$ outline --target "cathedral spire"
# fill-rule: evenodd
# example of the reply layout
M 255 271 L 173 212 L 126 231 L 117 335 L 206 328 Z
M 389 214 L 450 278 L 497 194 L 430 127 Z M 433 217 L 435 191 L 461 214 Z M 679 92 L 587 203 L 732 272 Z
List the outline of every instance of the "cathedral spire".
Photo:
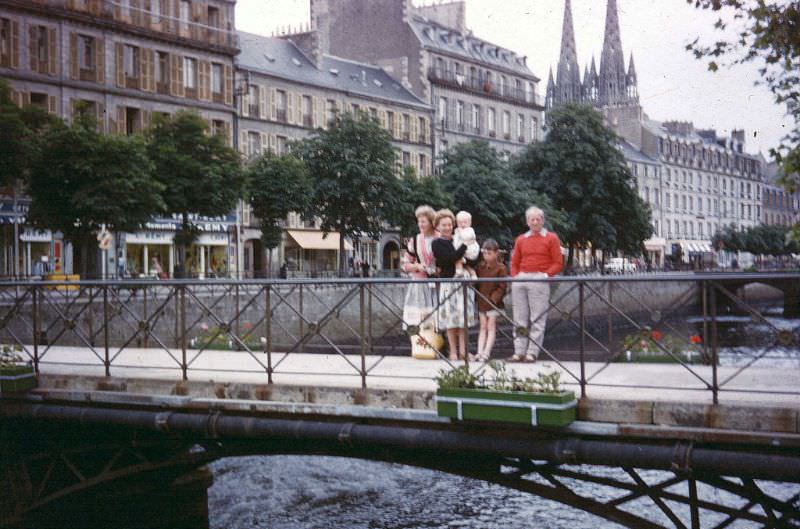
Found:
M 571 5 L 571 0 L 565 0 L 560 57 L 557 69 L 557 75 L 556 79 L 557 83 L 556 97 L 558 105 L 570 102 L 579 101 L 581 97 L 581 82 L 576 50 L 575 37 Z
M 617 0 L 607 0 L 607 7 L 605 33 L 600 63 L 600 82 L 599 91 L 600 103 L 604 105 L 612 105 L 626 101 L 626 74 L 622 49 L 617 4 Z

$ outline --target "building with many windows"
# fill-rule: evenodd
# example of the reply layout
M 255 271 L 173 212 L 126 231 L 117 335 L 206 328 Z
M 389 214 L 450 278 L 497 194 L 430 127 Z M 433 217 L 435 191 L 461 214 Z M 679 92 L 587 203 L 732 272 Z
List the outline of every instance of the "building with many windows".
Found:
M 371 0 L 367 9 L 362 0 L 310 0 L 311 30 L 307 38 L 314 40 L 321 52 L 381 66 L 404 86 L 434 108 L 434 156 L 451 145 L 477 139 L 486 140 L 501 153 L 508 154 L 522 150 L 526 144 L 540 139 L 543 122 L 543 102 L 538 93 L 538 78 L 529 69 L 523 56 L 477 37 L 466 26 L 464 1 L 454 1 L 427 6 L 413 7 L 411 0 Z
M 639 193 L 650 205 L 653 212 L 653 236 L 644 243 L 653 265 L 662 265 L 664 256 L 680 250 L 683 260 L 701 265 L 712 258 L 711 238 L 717 229 L 728 224 L 744 227 L 755 225 L 762 220 L 762 196 L 764 184 L 762 157 L 744 152 L 744 131 L 733 131 L 729 138 L 719 138 L 715 130 L 696 130 L 691 122 L 670 121 L 662 123 L 649 119 L 640 106 L 635 67 L 631 56 L 626 70 L 622 49 L 616 0 L 607 0 L 606 24 L 599 73 L 593 59 L 581 78 L 576 52 L 570 0 L 566 0 L 560 58 L 555 79 L 550 73 L 546 101 L 548 110 L 573 101 L 594 105 L 604 116 L 606 124 L 620 136 L 620 147 L 632 172 Z
M 763 199 L 762 209 L 763 213 L 762 223 L 770 225 L 792 226 L 800 221 L 800 190 L 790 194 L 778 181 L 780 173 L 777 163 L 771 162 L 765 165 L 765 182 L 762 195 Z
M 95 112 L 99 128 L 107 133 L 132 134 L 147 128 L 156 114 L 170 114 L 182 109 L 194 109 L 207 119 L 212 129 L 231 138 L 235 115 L 233 87 L 234 56 L 239 52 L 234 28 L 234 0 L 0 0 L 0 76 L 10 81 L 16 103 L 37 105 L 69 121 L 78 103 L 85 103 Z M 37 232 L 25 225 L 26 199 L 14 196 L 13 190 L 4 190 L 0 202 L 3 222 L 0 234 L 0 275 L 37 275 L 53 271 L 70 272 L 76 259 L 57 233 Z M 115 249 L 104 256 L 96 272 L 147 275 L 154 256 L 166 270 L 171 270 L 174 259 L 173 244 L 176 220 L 155 218 L 146 231 L 134 234 L 116 234 Z M 231 236 L 232 218 L 199 219 L 203 231 L 188 266 L 198 274 L 208 274 L 215 264 L 219 270 L 237 266 L 228 249 Z
M 316 41 L 307 34 L 300 34 L 287 38 L 272 38 L 239 32 L 241 53 L 237 60 L 237 78 L 246 88 L 239 102 L 239 149 L 248 158 L 256 156 L 268 149 L 278 154 L 285 154 L 289 142 L 307 137 L 319 129 L 325 129 L 338 113 L 362 111 L 372 116 L 390 133 L 395 151 L 398 174 L 406 167 L 412 167 L 418 175 L 430 175 L 432 170 L 431 108 L 379 67 L 330 56 L 313 47 Z M 284 241 L 271 260 L 274 268 L 286 261 L 293 272 L 315 275 L 336 271 L 339 245 L 338 234 L 323 235 L 317 223 L 293 214 L 287 219 Z M 395 269 L 399 266 L 400 242 L 398 235 L 388 230 L 378 242 L 370 240 L 347 241 L 347 247 L 360 259 L 379 269 Z M 259 233 L 251 227 L 244 234 L 244 270 L 255 275 L 265 272 Z M 245 207 L 245 225 L 255 222 Z

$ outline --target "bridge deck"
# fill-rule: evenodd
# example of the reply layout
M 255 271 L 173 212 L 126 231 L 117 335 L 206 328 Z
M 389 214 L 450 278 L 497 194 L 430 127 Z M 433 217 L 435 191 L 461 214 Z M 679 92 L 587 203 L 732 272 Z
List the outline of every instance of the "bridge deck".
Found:
M 711 366 L 652 363 L 609 363 L 586 362 L 589 397 L 607 399 L 671 401 L 710 403 L 713 397 L 707 385 L 712 382 Z M 357 355 L 294 354 L 272 353 L 273 381 L 281 385 L 320 387 L 361 388 L 361 357 Z M 800 370 L 751 366 L 739 373 L 739 367 L 718 367 L 718 378 L 721 388 L 720 401 L 730 403 L 767 404 L 799 404 L 797 393 L 800 380 Z M 190 381 L 214 381 L 224 383 L 266 384 L 266 354 L 237 351 L 204 351 L 194 358 L 198 351 L 189 350 L 186 355 L 190 365 L 187 375 Z M 407 357 L 366 355 L 367 388 L 375 390 L 432 391 L 436 389 L 434 378 L 440 370 L 450 367 L 450 362 L 438 360 L 423 361 Z M 116 377 L 178 381 L 181 377 L 179 362 L 181 350 L 129 348 L 121 352 L 111 368 L 111 375 Z M 74 375 L 103 376 L 104 369 L 96 354 L 86 347 L 49 347 L 40 364 L 41 373 L 48 375 Z M 560 371 L 564 385 L 577 387 L 581 365 L 577 362 L 555 362 L 541 360 L 535 364 L 512 363 L 507 365 L 520 377 L 535 377 L 536 373 L 553 369 Z M 473 370 L 480 370 L 480 364 L 472 363 Z

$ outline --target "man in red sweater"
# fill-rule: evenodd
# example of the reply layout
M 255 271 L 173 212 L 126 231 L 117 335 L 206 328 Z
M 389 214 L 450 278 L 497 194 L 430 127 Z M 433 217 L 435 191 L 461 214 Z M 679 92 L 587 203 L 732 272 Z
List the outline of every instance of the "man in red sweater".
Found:
M 556 275 L 561 272 L 563 265 L 560 242 L 556 234 L 544 228 L 544 213 L 539 207 L 529 207 L 525 214 L 529 231 L 517 237 L 512 254 L 511 263 L 511 276 L 516 279 L 545 279 Z M 550 296 L 550 286 L 548 281 L 519 281 L 512 284 L 512 300 L 515 325 L 514 353 L 510 361 L 534 362 L 537 358 L 543 342 Z

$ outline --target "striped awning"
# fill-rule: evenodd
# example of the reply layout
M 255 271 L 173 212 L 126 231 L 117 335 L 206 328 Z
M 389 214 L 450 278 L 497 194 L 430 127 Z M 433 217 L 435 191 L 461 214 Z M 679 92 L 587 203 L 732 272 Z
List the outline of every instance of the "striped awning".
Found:
M 709 241 L 685 241 L 681 243 L 685 252 L 691 254 L 708 253 L 712 252 L 711 245 Z

